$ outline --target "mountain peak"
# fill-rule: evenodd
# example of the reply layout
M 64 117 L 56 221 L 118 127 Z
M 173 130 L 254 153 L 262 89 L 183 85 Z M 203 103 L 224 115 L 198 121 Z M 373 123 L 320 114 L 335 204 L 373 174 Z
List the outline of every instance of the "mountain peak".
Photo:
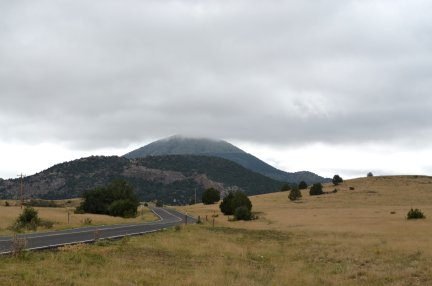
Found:
M 203 138 L 180 135 L 175 135 L 154 142 L 128 153 L 123 156 L 127 158 L 134 158 L 150 156 L 169 155 L 204 155 L 218 153 L 244 153 L 244 151 L 225 141 L 209 138 Z
M 310 172 L 303 172 L 289 173 L 279 170 L 248 153 L 225 141 L 221 140 L 206 138 L 192 137 L 181 135 L 175 135 L 154 142 L 126 154 L 123 156 L 129 159 L 144 158 L 148 156 L 181 155 L 202 155 L 212 157 L 218 157 L 230 160 L 248 169 L 274 179 L 293 183 L 297 183 L 303 180 L 308 183 L 325 182 L 328 180 Z

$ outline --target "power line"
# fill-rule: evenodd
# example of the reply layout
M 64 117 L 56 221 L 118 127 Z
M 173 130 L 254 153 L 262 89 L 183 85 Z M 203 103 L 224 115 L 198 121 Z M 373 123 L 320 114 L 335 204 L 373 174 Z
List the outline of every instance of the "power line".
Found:
M 21 209 L 22 209 L 24 201 L 24 197 L 23 194 L 24 196 L 23 192 L 24 194 L 23 186 L 23 176 L 26 176 L 21 173 L 21 174 L 16 176 L 20 177 L 20 193 Z

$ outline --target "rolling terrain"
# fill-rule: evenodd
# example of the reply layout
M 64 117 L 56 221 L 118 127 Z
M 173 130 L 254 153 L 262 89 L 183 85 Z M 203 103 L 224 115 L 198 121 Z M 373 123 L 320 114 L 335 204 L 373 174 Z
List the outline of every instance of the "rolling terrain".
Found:
M 363 178 L 348 180 L 338 186 L 326 185 L 324 190 L 330 194 L 310 197 L 307 190 L 303 190 L 303 198 L 297 202 L 289 201 L 287 192 L 281 192 L 252 196 L 253 210 L 259 218 L 253 221 L 230 221 L 220 213 L 217 204 L 206 206 L 200 204 L 177 208 L 202 218 L 204 224 L 184 226 L 140 237 L 127 238 L 119 241 L 106 241 L 90 245 L 80 245 L 64 247 L 57 251 L 46 251 L 25 253 L 17 257 L 6 257 L 0 260 L 0 285 L 47 285 L 51 284 L 74 285 L 275 285 L 313 286 L 318 285 L 344 286 L 349 285 L 381 286 L 386 285 L 432 285 L 432 217 L 432 177 L 416 176 L 397 176 Z M 406 214 L 411 207 L 422 209 L 427 219 L 417 220 L 406 220 Z M 331 193 L 336 187 L 337 193 Z
M 285 172 L 275 168 L 252 155 L 225 141 L 205 138 L 192 138 L 177 135 L 154 142 L 130 152 L 123 156 L 130 159 L 139 158 L 143 158 L 149 156 L 176 155 L 203 155 L 213 157 L 220 157 L 234 162 L 246 168 L 274 179 L 281 181 L 298 184 L 301 180 L 311 184 L 318 182 L 328 182 L 332 181 L 307 171 L 302 171 L 291 173 Z
M 133 187 L 140 200 L 146 201 L 157 200 L 172 204 L 186 204 L 194 199 L 194 190 L 197 190 L 197 199 L 200 201 L 202 190 L 212 187 L 224 192 L 239 189 L 245 191 L 248 195 L 260 194 L 278 191 L 283 183 L 251 171 L 231 161 L 222 158 L 203 156 L 177 155 L 165 156 L 148 157 L 140 159 L 130 159 L 114 156 L 109 157 L 101 156 L 93 156 L 59 164 L 39 173 L 24 178 L 25 198 L 63 199 L 80 197 L 84 191 L 108 184 L 114 179 L 122 178 L 128 181 Z M 20 179 L 15 179 L 0 181 L 0 199 L 18 199 L 20 191 Z

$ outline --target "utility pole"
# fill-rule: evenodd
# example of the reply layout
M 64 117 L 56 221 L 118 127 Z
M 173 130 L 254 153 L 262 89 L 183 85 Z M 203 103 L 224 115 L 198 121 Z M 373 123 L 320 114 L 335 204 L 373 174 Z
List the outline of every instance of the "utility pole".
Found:
M 21 209 L 22 209 L 24 201 L 23 192 L 23 176 L 26 176 L 21 173 L 21 174 L 16 176 L 20 177 L 20 193 Z

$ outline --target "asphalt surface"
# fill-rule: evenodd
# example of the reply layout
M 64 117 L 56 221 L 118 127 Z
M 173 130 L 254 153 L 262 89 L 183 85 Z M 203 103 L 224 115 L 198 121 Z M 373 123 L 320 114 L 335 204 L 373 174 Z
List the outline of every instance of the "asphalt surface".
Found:
M 144 223 L 130 224 L 115 225 L 97 226 L 78 228 L 67 230 L 38 233 L 22 234 L 16 236 L 20 239 L 25 239 L 26 243 L 26 250 L 48 249 L 71 244 L 84 243 L 91 243 L 101 239 L 114 239 L 126 236 L 137 235 L 154 232 L 166 228 L 172 227 L 177 225 L 184 224 L 186 219 L 188 224 L 196 222 L 196 219 L 171 209 L 163 208 L 153 208 L 152 210 L 160 219 L 156 221 Z M 12 237 L 0 237 L 0 254 L 6 254 L 12 252 Z

